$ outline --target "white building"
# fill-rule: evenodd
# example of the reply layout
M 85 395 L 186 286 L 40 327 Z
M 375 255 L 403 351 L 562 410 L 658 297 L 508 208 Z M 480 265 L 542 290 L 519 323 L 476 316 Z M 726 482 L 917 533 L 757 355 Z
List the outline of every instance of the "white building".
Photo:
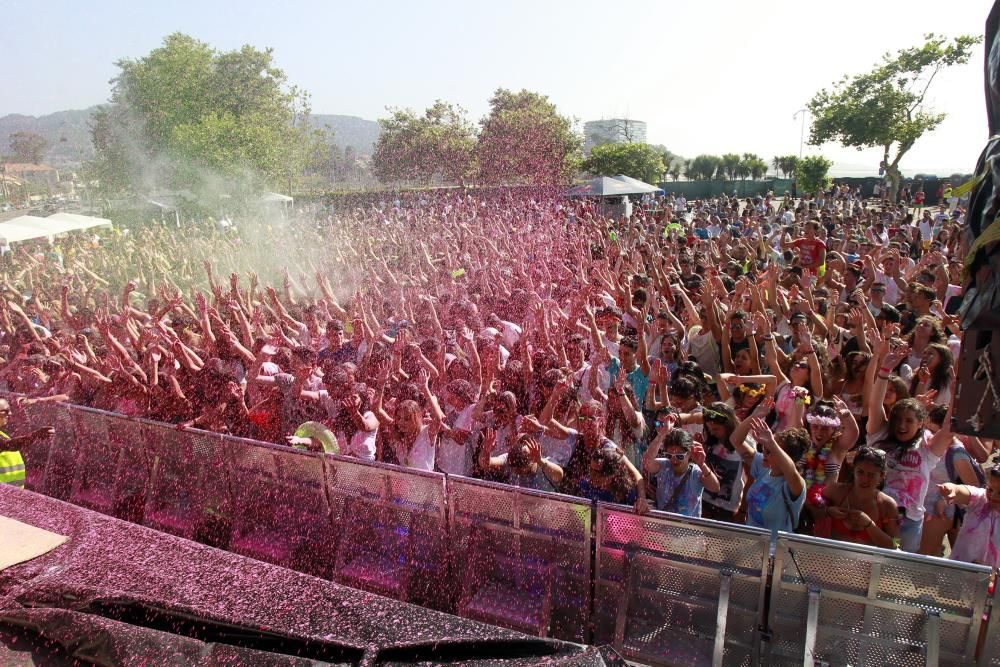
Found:
M 609 143 L 645 143 L 647 134 L 647 124 L 643 121 L 628 119 L 603 119 L 584 123 L 584 152 L 588 154 L 594 146 Z

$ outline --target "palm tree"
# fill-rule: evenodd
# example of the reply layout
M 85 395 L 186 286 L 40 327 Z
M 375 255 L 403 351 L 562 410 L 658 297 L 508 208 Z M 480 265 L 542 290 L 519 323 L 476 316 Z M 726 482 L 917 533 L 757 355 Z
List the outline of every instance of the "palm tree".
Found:
M 776 156 L 772 158 L 771 166 L 775 169 L 776 174 L 780 175 L 782 172 L 783 158 L 779 156 Z
M 730 180 L 735 180 L 737 177 L 741 159 L 740 155 L 733 153 L 723 154 L 721 157 L 720 173 Z
M 794 155 L 781 156 L 782 164 L 781 169 L 786 178 L 793 178 L 795 173 L 798 161 L 798 157 Z
M 667 171 L 674 181 L 676 182 L 679 178 L 683 169 L 683 163 L 684 161 L 679 158 L 675 158 L 670 164 Z
M 683 160 L 682 166 L 683 174 L 687 180 L 697 180 L 697 168 L 695 164 L 693 159 Z

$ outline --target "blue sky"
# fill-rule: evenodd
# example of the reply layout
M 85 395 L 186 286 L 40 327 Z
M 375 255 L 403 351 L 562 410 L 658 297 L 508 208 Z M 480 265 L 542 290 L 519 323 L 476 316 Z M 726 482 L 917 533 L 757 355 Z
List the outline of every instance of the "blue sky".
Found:
M 0 113 L 40 114 L 105 102 L 118 58 L 143 56 L 172 31 L 182 31 L 225 51 L 246 43 L 274 47 L 277 63 L 294 83 L 312 93 L 314 111 L 378 118 L 387 106 L 423 108 L 440 98 L 463 105 L 477 121 L 496 87 L 527 88 L 549 95 L 563 113 L 581 120 L 625 116 L 649 123 L 649 139 L 683 155 L 753 151 L 765 157 L 799 151 L 799 123 L 791 117 L 816 90 L 844 74 L 868 69 L 885 51 L 917 44 L 925 32 L 981 34 L 991 0 L 881 2 L 845 0 L 836 3 L 718 0 L 643 2 L 413 2 L 191 2 L 3 0 L 0 33 L 4 65 L 0 97 Z M 903 162 L 908 169 L 971 170 L 986 135 L 981 47 L 970 65 L 947 72 L 937 80 L 931 103 L 950 116 L 936 132 L 922 139 Z M 843 173 L 877 168 L 878 152 L 806 147 L 806 154 L 820 152 L 834 159 Z

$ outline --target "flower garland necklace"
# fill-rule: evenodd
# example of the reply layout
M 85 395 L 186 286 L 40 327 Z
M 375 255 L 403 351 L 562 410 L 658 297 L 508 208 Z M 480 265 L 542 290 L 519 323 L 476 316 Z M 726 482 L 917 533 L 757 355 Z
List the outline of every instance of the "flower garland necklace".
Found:
M 826 463 L 828 459 L 832 448 L 830 444 L 826 444 L 823 448 L 818 450 L 814 447 L 810 447 L 803 460 L 805 469 L 801 472 L 808 488 L 815 484 L 824 484 L 826 479 Z

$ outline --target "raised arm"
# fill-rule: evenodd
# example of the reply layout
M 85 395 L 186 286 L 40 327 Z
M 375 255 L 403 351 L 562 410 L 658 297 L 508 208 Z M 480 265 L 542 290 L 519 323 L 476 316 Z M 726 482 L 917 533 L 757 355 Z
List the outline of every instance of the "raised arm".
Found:
M 755 439 L 765 447 L 769 448 L 770 456 L 776 466 L 782 473 L 789 488 L 790 493 L 793 499 L 797 499 L 805 489 L 805 480 L 799 472 L 795 462 L 777 443 L 772 432 L 765 422 L 759 418 L 755 418 L 752 428 Z

